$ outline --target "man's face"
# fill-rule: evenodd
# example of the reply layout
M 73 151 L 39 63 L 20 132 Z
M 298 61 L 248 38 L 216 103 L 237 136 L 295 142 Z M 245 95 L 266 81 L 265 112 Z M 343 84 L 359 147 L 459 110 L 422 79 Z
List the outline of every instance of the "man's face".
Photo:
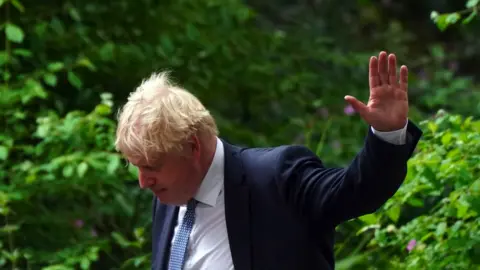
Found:
M 151 190 L 162 203 L 166 204 L 179 205 L 186 204 L 196 193 L 201 182 L 201 176 L 199 159 L 199 155 L 190 149 L 187 153 L 179 154 L 167 154 L 153 161 L 147 162 L 144 160 L 131 160 L 129 161 L 139 169 L 139 184 L 141 188 L 147 188 Z

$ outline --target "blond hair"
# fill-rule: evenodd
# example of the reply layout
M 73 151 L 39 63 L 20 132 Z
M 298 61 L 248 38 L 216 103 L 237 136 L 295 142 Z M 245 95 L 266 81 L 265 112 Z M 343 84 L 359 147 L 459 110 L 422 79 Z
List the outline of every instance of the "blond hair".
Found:
M 131 93 L 126 104 L 119 110 L 115 144 L 116 149 L 127 157 L 144 158 L 148 160 L 160 155 L 174 151 L 181 151 L 183 144 L 189 140 L 192 135 L 213 136 L 218 135 L 218 130 L 215 122 L 210 113 L 196 97 L 186 90 L 171 83 L 167 72 L 154 73 Z

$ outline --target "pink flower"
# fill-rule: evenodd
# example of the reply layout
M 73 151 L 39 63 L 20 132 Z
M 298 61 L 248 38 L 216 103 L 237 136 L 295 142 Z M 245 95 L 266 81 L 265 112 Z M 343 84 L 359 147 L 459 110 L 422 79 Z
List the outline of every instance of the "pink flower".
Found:
M 449 69 L 454 72 L 458 70 L 459 67 L 459 63 L 455 61 L 451 61 L 449 64 Z
M 84 224 L 84 221 L 80 219 L 76 219 L 78 220 L 75 220 L 74 225 L 76 228 L 82 228 Z
M 317 110 L 317 114 L 326 119 L 327 117 L 328 119 L 329 113 L 329 112 L 327 108 L 320 108 Z
M 415 247 L 417 242 L 415 241 L 417 240 L 414 239 L 410 240 L 408 244 L 406 250 L 407 248 L 408 252 L 411 252 L 414 248 Z
M 419 71 L 417 75 L 418 75 L 418 77 L 422 80 L 427 80 L 429 79 L 427 74 L 425 70 L 423 69 Z
M 331 145 L 333 149 L 339 151 L 337 150 L 341 150 L 342 146 L 343 145 L 339 142 L 341 141 L 336 140 L 332 142 Z
M 351 115 L 355 114 L 355 110 L 354 109 L 351 105 L 347 105 L 344 109 L 344 113 L 347 115 Z

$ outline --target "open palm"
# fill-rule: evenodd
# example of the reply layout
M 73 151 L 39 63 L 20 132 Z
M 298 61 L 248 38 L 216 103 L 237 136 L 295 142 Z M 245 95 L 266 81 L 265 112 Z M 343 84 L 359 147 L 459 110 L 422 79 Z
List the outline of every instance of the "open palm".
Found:
M 370 96 L 367 105 L 358 100 L 354 97 L 346 95 L 345 99 L 360 115 L 365 121 L 375 129 L 379 131 L 392 131 L 401 129 L 405 126 L 408 116 L 408 68 L 403 64 L 400 69 L 400 77 L 397 76 L 397 70 L 396 55 L 390 54 L 387 58 L 387 53 L 382 51 L 379 55 L 378 59 L 374 56 L 370 57 L 369 70 L 369 74 Z

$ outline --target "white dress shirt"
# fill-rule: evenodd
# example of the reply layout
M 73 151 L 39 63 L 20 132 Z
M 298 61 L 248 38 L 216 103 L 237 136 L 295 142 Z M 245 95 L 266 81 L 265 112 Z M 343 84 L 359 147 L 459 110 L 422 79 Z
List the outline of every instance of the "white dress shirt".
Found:
M 187 270 L 234 270 L 228 239 L 224 208 L 224 150 L 222 141 L 217 138 L 217 145 L 215 154 L 211 165 L 195 197 L 198 202 L 196 209 L 196 215 L 195 222 L 190 235 L 184 269 Z M 174 231 L 174 239 L 176 235 L 186 211 L 186 206 L 181 206 L 179 209 L 177 224 Z
M 211 165 L 195 197 L 198 202 L 196 209 L 196 217 L 194 225 L 190 235 L 184 269 L 187 270 L 234 270 L 228 238 L 224 208 L 224 149 L 222 141 L 217 138 L 217 145 L 215 154 Z M 372 132 L 381 139 L 390 143 L 398 145 L 405 144 L 408 121 L 403 129 L 391 132 L 381 132 L 377 131 L 372 128 Z M 172 239 L 172 245 L 176 236 L 186 210 L 186 206 L 181 206 L 179 210 L 177 224 L 174 230 L 174 236 Z

